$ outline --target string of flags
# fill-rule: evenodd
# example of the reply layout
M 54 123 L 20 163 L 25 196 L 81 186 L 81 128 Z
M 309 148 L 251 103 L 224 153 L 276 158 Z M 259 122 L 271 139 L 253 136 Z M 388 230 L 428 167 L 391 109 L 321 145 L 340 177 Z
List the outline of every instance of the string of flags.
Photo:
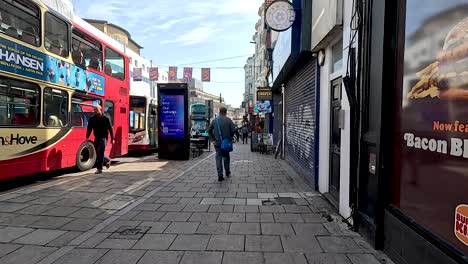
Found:
M 183 81 L 187 82 L 191 81 L 193 77 L 193 67 L 183 67 Z M 201 78 L 202 82 L 211 82 L 211 68 L 201 68 Z M 149 79 L 152 81 L 159 81 L 159 67 L 149 67 Z M 178 67 L 169 67 L 168 76 L 168 81 L 176 81 L 178 78 Z M 142 68 L 133 68 L 133 81 L 142 81 Z

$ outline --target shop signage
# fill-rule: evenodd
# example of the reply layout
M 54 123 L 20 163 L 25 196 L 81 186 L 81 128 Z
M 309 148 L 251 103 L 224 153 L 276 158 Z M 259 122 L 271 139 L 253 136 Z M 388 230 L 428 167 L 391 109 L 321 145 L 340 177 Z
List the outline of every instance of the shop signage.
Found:
M 395 135 L 397 135 L 397 157 L 398 165 L 395 169 L 398 189 L 393 192 L 395 204 L 406 215 L 417 223 L 462 252 L 468 255 L 468 228 L 467 224 L 468 208 L 467 201 L 468 179 L 467 165 L 468 157 L 468 79 L 466 74 L 468 55 L 466 48 L 468 44 L 467 32 L 468 28 L 468 4 L 466 0 L 455 0 L 448 3 L 435 1 L 433 5 L 427 5 L 427 1 L 419 0 L 406 0 L 406 24 L 404 49 L 404 56 L 400 61 L 403 77 L 397 98 L 401 98 L 399 105 Z
M 257 91 L 257 101 L 265 101 L 272 100 L 272 92 L 270 88 L 258 88 Z

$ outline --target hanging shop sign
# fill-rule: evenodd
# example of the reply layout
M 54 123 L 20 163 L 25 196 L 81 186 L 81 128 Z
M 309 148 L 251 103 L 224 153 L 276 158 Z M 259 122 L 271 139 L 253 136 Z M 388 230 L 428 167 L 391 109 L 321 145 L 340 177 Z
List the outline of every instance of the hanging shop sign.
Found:
M 257 101 L 267 101 L 272 100 L 272 90 L 269 88 L 257 88 Z
M 468 51 L 468 3 L 464 0 L 458 0 L 428 5 L 426 0 L 407 0 L 404 59 L 400 65 L 403 69 L 403 78 L 402 85 L 399 90 L 401 100 L 396 122 L 397 148 L 396 185 L 393 199 L 395 204 L 403 213 L 440 238 L 464 253 L 468 255 L 468 226 L 467 221 L 468 209 L 467 204 L 468 176 L 467 166 L 468 162 Z
M 272 30 L 281 32 L 287 30 L 292 26 L 294 22 L 296 17 L 296 13 L 290 1 L 286 0 L 278 0 L 271 3 L 268 7 L 265 12 L 265 20 L 267 24 Z

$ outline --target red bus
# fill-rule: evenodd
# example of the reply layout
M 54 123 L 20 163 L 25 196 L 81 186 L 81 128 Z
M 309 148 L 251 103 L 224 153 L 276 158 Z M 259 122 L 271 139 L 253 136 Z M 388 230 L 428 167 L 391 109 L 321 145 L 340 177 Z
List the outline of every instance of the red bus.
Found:
M 125 54 L 71 21 L 36 0 L 0 0 L 0 180 L 76 166 L 83 171 L 93 168 L 96 158 L 96 152 L 91 142 L 86 141 L 86 128 L 88 119 L 93 113 L 93 105 L 100 104 L 113 125 L 116 143 L 107 145 L 106 152 L 112 159 L 128 153 L 128 125 L 129 89 L 128 58 Z

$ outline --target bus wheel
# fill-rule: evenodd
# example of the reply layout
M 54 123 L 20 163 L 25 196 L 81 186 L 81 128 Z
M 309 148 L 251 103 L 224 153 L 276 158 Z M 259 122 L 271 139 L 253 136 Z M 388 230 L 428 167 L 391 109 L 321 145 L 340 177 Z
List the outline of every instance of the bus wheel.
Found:
M 80 146 L 77 153 L 76 161 L 76 165 L 80 171 L 85 171 L 91 169 L 94 165 L 96 161 L 96 152 L 94 147 L 92 143 L 90 142 L 83 142 Z

